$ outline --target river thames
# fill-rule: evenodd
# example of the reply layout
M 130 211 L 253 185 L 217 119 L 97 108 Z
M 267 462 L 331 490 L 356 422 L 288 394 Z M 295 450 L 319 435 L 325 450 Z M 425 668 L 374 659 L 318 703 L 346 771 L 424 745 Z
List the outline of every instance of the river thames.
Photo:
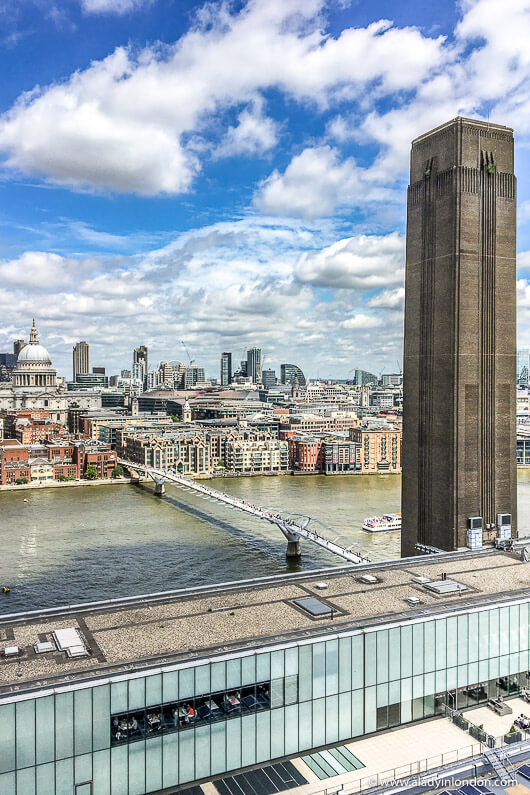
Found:
M 277 527 L 170 485 L 164 498 L 154 498 L 151 486 L 118 485 L 114 486 L 30 490 L 0 493 L 0 524 L 2 535 L 2 552 L 0 562 L 0 586 L 9 585 L 11 593 L 0 596 L 0 612 L 4 613 L 202 585 L 344 564 L 340 559 L 303 540 L 301 562 L 285 561 L 285 540 Z M 369 535 L 360 529 L 365 516 L 400 510 L 400 478 L 394 475 L 370 476 L 290 476 L 210 480 L 207 484 L 269 509 L 311 514 L 330 528 L 332 538 L 342 535 L 341 544 L 361 546 L 373 561 L 399 556 L 399 533 Z M 519 522 L 522 534 L 530 534 L 530 470 L 519 470 Z

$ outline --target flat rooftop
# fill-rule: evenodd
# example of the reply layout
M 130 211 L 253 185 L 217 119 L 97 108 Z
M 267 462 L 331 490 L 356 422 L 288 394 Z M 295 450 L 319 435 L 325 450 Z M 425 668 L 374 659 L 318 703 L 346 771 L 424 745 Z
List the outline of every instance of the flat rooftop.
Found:
M 383 563 L 330 569 L 178 591 L 28 613 L 6 615 L 10 597 L 2 597 L 4 614 L 0 616 L 0 699 L 28 690 L 38 690 L 115 675 L 120 673 L 209 658 L 243 649 L 263 649 L 279 643 L 456 610 L 489 602 L 501 602 L 530 596 L 530 564 L 522 562 L 518 554 L 492 550 L 478 553 L 467 552 L 425 556 Z M 54 650 L 39 654 L 34 651 L 34 644 L 49 642 L 55 629 L 76 628 L 89 652 L 86 656 L 69 658 L 64 651 Z M 444 574 L 461 585 L 462 589 L 441 593 L 428 589 L 414 578 L 420 577 L 439 582 Z M 325 604 L 315 616 L 296 602 L 314 596 Z M 19 656 L 4 657 L 3 649 L 15 646 L 19 648 Z M 369 582 L 363 581 L 363 575 L 372 575 Z M 420 602 L 408 603 L 409 598 L 416 598 Z

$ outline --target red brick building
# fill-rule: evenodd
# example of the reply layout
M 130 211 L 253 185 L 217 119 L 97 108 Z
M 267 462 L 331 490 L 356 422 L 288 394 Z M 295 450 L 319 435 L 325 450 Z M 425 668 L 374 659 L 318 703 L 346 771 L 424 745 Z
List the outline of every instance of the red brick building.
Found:
M 31 478 L 29 462 L 29 447 L 21 445 L 17 440 L 9 439 L 5 439 L 0 444 L 0 485 L 14 484 L 18 478 Z
M 323 444 L 320 439 L 291 436 L 288 440 L 290 457 L 290 467 L 296 471 L 305 472 L 318 472 L 322 470 L 323 462 Z
M 51 438 L 64 436 L 68 433 L 63 426 L 52 419 L 49 411 L 38 409 L 5 410 L 2 414 L 4 421 L 4 438 L 9 439 L 15 439 L 24 445 L 31 445 Z
M 79 477 L 83 477 L 88 467 L 94 465 L 98 472 L 98 476 L 102 478 L 109 478 L 117 464 L 117 454 L 109 445 L 99 442 L 88 442 L 82 441 L 74 443 L 74 462 L 76 462 L 78 467 Z
M 79 479 L 84 476 L 88 467 L 94 464 L 100 478 L 108 478 L 112 476 L 114 468 L 117 464 L 117 454 L 106 444 L 100 442 L 54 439 L 32 444 L 22 444 L 16 439 L 5 439 L 0 445 L 0 485 L 14 484 L 18 478 L 26 478 L 30 481 L 37 480 L 43 483 L 52 480 L 60 480 L 64 477 Z

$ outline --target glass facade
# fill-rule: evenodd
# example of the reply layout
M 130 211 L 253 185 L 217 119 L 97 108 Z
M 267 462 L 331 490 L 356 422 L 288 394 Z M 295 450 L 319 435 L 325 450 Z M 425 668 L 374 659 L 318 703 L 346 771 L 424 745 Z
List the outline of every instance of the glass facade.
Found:
M 423 619 L 300 642 L 280 648 L 145 674 L 123 675 L 113 682 L 78 686 L 26 698 L 22 694 L 0 702 L 0 794 L 11 795 L 139 795 L 248 766 L 435 715 L 444 703 L 459 709 L 481 702 L 494 695 L 514 693 L 528 684 L 529 656 L 529 604 L 525 602 L 436 618 Z

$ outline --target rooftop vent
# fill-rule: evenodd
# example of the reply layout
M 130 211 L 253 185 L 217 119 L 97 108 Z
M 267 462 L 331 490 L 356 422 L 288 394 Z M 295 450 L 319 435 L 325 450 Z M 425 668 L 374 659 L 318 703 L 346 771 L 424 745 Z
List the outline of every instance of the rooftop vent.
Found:
M 18 656 L 19 652 L 19 647 L 17 646 L 11 646 L 9 647 L 5 647 L 4 650 L 4 654 L 7 658 L 8 657 Z
M 425 585 L 426 583 L 430 582 L 430 578 L 423 576 L 413 576 L 413 581 L 419 584 Z
M 428 590 L 429 590 L 441 595 L 449 593 L 458 593 L 462 591 L 467 590 L 467 586 L 452 579 L 444 579 L 446 580 L 428 582 L 423 585 Z
M 300 607 L 314 617 L 320 617 L 326 615 L 330 615 L 334 608 L 315 597 L 308 597 L 294 600 L 294 604 Z
M 319 590 L 324 590 L 328 588 L 328 584 L 325 582 L 318 582 L 317 584 L 316 582 L 314 587 Z
M 56 648 L 54 643 L 50 641 L 41 642 L 34 645 L 34 649 L 35 653 L 40 654 L 55 651 Z
M 74 628 L 65 628 L 53 632 L 53 637 L 57 646 L 60 651 L 66 651 L 67 657 L 76 657 L 88 655 L 88 651 L 78 630 Z
M 411 596 L 406 599 L 407 603 L 410 605 L 416 605 L 421 604 L 421 601 L 419 597 Z
M 364 574 L 359 577 L 359 580 L 365 583 L 372 584 L 377 583 L 378 581 L 377 577 L 374 576 L 369 574 Z

